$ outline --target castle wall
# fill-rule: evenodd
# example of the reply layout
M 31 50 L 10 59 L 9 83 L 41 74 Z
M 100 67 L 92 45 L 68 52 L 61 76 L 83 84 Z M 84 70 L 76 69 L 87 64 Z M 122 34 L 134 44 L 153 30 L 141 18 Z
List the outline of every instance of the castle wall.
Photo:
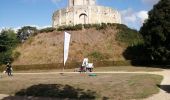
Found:
M 82 5 L 80 6 L 85 5 L 95 5 L 96 4 L 96 0 L 69 0 L 69 7 L 75 6 L 79 6 Z
M 113 9 L 109 7 L 97 6 L 73 6 L 71 7 L 67 7 L 67 8 L 56 11 L 53 16 L 53 27 L 57 27 L 65 25 L 69 25 L 84 24 L 93 24 L 110 23 L 121 23 L 121 16 L 117 10 L 113 10 Z

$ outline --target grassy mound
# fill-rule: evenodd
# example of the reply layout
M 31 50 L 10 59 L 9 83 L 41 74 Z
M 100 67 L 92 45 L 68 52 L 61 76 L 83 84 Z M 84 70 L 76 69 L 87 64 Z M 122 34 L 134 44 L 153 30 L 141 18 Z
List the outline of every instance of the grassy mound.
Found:
M 142 39 L 138 32 L 134 30 L 128 28 L 127 26 L 119 24 L 104 24 L 104 23 L 100 25 L 95 24 L 93 25 L 87 25 L 89 24 L 82 26 L 83 25 L 69 26 L 62 26 L 64 27 L 58 29 L 60 29 L 60 31 L 55 31 L 52 29 L 48 29 L 51 31 L 45 32 L 47 31 L 43 31 L 35 36 L 30 38 L 24 43 L 17 48 L 17 49 L 13 51 L 16 52 L 20 55 L 15 60 L 14 64 L 17 65 L 44 64 L 59 63 L 63 63 L 63 42 L 64 34 L 63 30 L 68 31 L 71 35 L 71 41 L 70 46 L 69 57 L 68 62 L 82 62 L 83 58 L 87 57 L 89 58 L 91 62 L 100 61 L 125 61 L 125 57 L 124 57 L 123 53 L 128 46 L 130 45 L 134 45 L 142 42 Z

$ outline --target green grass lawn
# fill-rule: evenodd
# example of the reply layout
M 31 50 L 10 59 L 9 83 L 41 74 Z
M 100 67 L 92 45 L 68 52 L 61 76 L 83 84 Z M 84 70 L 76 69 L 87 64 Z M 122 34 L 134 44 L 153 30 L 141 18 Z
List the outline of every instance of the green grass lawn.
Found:
M 28 96 L 34 96 L 52 98 L 69 98 L 84 99 L 82 98 L 91 99 L 103 99 L 122 100 L 135 99 L 144 98 L 148 97 L 159 92 L 157 85 L 159 85 L 163 78 L 163 77 L 159 75 L 145 74 L 99 74 L 98 73 L 96 77 L 91 77 L 87 74 L 49 74 L 43 75 L 44 74 L 39 75 L 15 75 L 11 77 L 3 76 L 0 80 L 0 94 L 7 94 L 14 95 L 6 98 L 14 98 L 18 96 L 25 96 L 19 98 L 22 99 Z

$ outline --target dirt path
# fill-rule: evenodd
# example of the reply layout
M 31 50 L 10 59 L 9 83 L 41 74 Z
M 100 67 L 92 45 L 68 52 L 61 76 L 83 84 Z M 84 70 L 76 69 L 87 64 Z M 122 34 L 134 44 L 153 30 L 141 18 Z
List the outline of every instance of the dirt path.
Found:
M 2 100 L 4 98 L 10 96 L 5 94 L 0 94 L 0 100 Z
M 141 99 L 144 100 L 170 100 L 170 70 L 163 70 L 165 71 L 155 72 L 122 72 L 124 71 L 120 72 L 121 71 L 115 72 L 112 71 L 108 72 L 95 72 L 93 73 L 100 74 L 121 74 L 119 73 L 124 74 L 128 74 L 126 73 L 133 74 L 155 74 L 164 76 L 164 78 L 160 86 L 160 91 L 159 93 L 152 96 L 146 99 Z M 37 74 L 35 75 L 40 74 L 63 74 L 63 72 L 46 72 L 42 73 L 14 73 L 14 75 L 19 74 L 26 75 L 35 74 L 33 75 Z M 79 72 L 64 72 L 64 74 L 79 74 Z M 8 96 L 9 95 L 1 94 L 0 95 L 0 100 L 3 99 L 3 98 Z

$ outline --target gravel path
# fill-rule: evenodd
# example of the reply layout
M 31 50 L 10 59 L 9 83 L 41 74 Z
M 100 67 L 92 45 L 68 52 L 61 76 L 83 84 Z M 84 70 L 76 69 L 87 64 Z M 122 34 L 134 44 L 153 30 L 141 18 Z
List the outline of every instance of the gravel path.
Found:
M 0 100 L 2 100 L 4 98 L 10 96 L 5 94 L 0 94 Z
M 124 71 L 120 72 L 111 72 L 113 71 L 107 72 L 95 72 L 93 73 L 100 74 L 115 74 L 119 73 L 126 74 L 126 73 L 133 74 L 155 74 L 164 76 L 164 78 L 160 86 L 160 91 L 159 93 L 152 96 L 146 99 L 141 99 L 144 100 L 170 100 L 170 70 L 163 70 L 165 71 L 155 72 L 122 72 Z M 63 75 L 63 72 L 47 72 L 45 73 L 14 73 L 14 75 L 17 74 L 23 74 L 27 75 L 32 74 L 60 74 L 62 73 Z M 4 98 L 4 97 L 8 97 L 10 95 L 0 94 L 0 100 Z M 80 74 L 77 72 L 64 72 L 64 74 Z

